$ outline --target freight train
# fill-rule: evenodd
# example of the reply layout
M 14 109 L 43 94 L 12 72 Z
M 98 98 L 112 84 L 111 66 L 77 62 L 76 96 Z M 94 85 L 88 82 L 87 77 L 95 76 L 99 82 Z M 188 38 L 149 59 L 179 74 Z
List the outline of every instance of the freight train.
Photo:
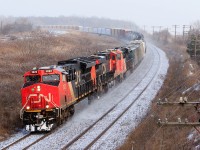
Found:
M 124 38 L 132 40 L 135 39 L 140 39 L 144 36 L 141 33 L 130 30 L 118 28 L 112 28 L 94 27 L 77 26 L 73 25 L 41 25 L 43 26 L 38 26 L 38 28 L 52 32 L 57 31 L 77 31 L 89 33 L 103 35 L 105 35 L 120 38 Z
M 146 51 L 145 44 L 144 40 L 134 40 L 127 46 L 123 47 L 119 47 L 112 49 L 108 49 L 87 57 L 79 57 L 67 60 L 60 61 L 55 65 L 45 67 L 35 68 L 29 71 L 24 74 L 24 82 L 23 86 L 21 90 L 22 104 L 22 108 L 20 111 L 20 116 L 27 131 L 35 132 L 36 131 L 50 131 L 55 127 L 63 123 L 68 117 L 73 115 L 75 110 L 74 105 L 85 98 L 91 99 L 94 94 L 99 93 L 103 91 L 107 91 L 109 86 L 117 81 L 121 82 L 125 77 L 127 71 L 133 71 L 136 66 L 140 63 L 144 56 Z

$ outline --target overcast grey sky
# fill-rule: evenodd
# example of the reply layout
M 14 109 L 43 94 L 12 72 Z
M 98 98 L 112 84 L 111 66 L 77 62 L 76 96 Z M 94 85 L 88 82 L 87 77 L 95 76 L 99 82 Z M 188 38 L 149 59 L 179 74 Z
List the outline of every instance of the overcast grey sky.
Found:
M 171 25 L 176 24 L 181 25 L 185 24 L 187 25 L 192 23 L 197 20 L 200 20 L 200 0 L 0 0 L 0 15 L 9 16 L 61 16 L 59 15 L 68 16 L 72 16 L 70 15 L 89 17 L 93 16 L 102 17 L 132 21 L 139 25 L 141 27 L 146 24 L 148 29 L 155 25 L 158 26 L 167 26 L 171 27 Z

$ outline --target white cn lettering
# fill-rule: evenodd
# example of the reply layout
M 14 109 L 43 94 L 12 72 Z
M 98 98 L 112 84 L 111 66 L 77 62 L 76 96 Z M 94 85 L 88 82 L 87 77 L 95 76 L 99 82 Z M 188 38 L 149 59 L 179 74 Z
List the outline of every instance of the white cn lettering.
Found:
M 43 95 L 44 94 L 38 94 L 40 95 L 35 94 L 31 94 L 28 96 L 28 100 L 29 100 L 34 97 L 37 97 L 38 95 L 38 99 L 36 98 L 32 101 L 30 102 L 32 103 L 36 103 L 34 104 L 39 103 L 43 100 L 42 99 L 43 97 L 45 101 L 50 102 L 51 102 L 52 98 L 52 94 L 50 93 L 49 92 L 48 97 Z

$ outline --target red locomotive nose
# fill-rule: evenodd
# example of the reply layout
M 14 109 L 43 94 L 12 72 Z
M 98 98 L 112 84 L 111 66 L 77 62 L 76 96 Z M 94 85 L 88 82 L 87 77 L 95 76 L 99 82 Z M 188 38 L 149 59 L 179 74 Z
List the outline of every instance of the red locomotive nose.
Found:
M 45 108 L 45 103 L 44 99 L 40 97 L 40 94 L 30 94 L 29 97 L 30 102 L 30 106 L 32 109 Z
M 35 84 L 22 89 L 22 104 L 25 109 L 31 111 L 29 110 L 34 110 L 49 109 L 55 107 L 54 105 L 59 105 L 57 100 L 59 97 L 58 91 L 57 87 L 54 87 L 49 85 L 38 83 L 39 84 Z

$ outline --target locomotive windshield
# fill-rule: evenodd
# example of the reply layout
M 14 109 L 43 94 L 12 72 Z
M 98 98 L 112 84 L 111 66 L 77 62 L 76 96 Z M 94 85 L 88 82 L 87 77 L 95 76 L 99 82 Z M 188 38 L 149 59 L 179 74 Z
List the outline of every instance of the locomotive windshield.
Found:
M 42 78 L 38 75 L 33 75 L 31 76 L 26 76 L 26 82 L 40 82 L 40 78 Z
M 48 75 L 42 76 L 42 80 L 43 82 L 54 81 L 59 81 L 60 79 L 59 75 L 54 75 L 56 74 L 52 75 Z

